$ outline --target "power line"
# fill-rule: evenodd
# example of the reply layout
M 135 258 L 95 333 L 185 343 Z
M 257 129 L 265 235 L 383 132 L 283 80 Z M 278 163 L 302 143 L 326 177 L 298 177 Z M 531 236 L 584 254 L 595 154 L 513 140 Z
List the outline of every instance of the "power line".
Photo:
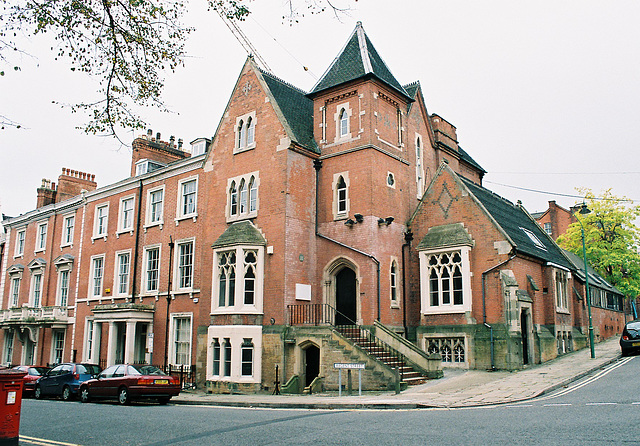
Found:
M 585 199 L 585 197 L 581 195 L 559 193 L 526 188 L 494 182 L 488 180 L 484 180 L 483 183 L 488 183 L 504 187 L 520 190 L 537 193 L 548 195 L 576 198 Z M 593 197 L 592 200 L 613 201 L 633 204 L 633 203 L 640 200 L 627 199 L 623 199 L 600 197 Z
M 491 174 L 502 174 L 525 175 L 629 175 L 640 174 L 640 171 L 618 172 L 529 172 L 500 172 L 492 171 Z

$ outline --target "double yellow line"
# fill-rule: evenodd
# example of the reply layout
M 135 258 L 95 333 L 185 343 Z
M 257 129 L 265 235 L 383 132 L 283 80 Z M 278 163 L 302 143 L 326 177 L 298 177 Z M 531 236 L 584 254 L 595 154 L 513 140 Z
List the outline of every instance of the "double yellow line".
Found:
M 27 444 L 47 446 L 80 446 L 80 445 L 72 443 L 63 442 L 44 439 L 39 438 L 20 435 L 19 438 L 19 444 Z

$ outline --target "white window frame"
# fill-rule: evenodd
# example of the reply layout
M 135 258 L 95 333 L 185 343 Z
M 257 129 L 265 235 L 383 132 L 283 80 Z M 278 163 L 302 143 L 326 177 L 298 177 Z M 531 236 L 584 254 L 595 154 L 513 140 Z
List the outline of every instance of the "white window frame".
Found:
M 468 246 L 458 246 L 442 249 L 438 249 L 419 251 L 420 272 L 421 314 L 440 314 L 463 313 L 472 310 L 472 294 L 471 283 L 470 252 L 471 248 Z M 431 305 L 430 278 L 429 257 L 432 255 L 440 255 L 444 254 L 451 255 L 456 254 L 454 253 L 459 252 L 461 259 L 462 289 L 463 304 L 454 304 L 453 288 L 450 289 L 451 295 L 449 304 L 442 304 L 442 290 L 439 290 L 439 303 L 436 307 Z
M 35 253 L 47 250 L 46 249 L 46 243 L 48 228 L 48 222 L 42 222 L 37 225 L 35 252 Z
M 550 236 L 552 236 L 552 226 L 550 222 L 546 222 L 544 223 L 543 224 L 543 230 Z
M 64 362 L 64 353 L 65 341 L 66 333 L 64 329 L 57 329 L 53 331 L 51 341 L 51 364 L 59 364 Z M 58 359 L 57 353 L 60 352 L 60 355 Z
M 260 184 L 259 170 L 244 175 L 228 178 L 227 183 L 226 221 L 230 222 L 248 219 L 257 217 L 259 209 L 260 193 L 259 194 Z M 245 207 L 243 210 L 242 207 L 240 188 L 242 184 L 246 184 L 246 193 L 244 201 Z M 231 191 L 233 186 L 235 186 L 235 192 Z
M 66 266 L 58 268 L 58 275 L 56 291 L 56 306 L 65 307 L 69 305 L 70 288 L 71 276 L 71 268 Z M 65 273 L 67 277 L 66 282 L 66 291 L 67 295 L 65 297 L 63 294 L 65 282 L 64 277 Z
M 37 268 L 32 271 L 31 278 L 31 282 L 29 300 L 29 306 L 33 308 L 41 308 L 42 306 L 43 295 L 44 273 L 44 268 Z
M 171 313 L 170 328 L 169 361 L 171 365 L 191 365 L 193 342 L 193 313 L 183 313 Z M 188 340 L 186 343 L 188 344 L 186 353 L 187 363 L 181 363 L 177 361 L 178 350 L 177 345 L 178 342 L 177 337 L 177 320 L 189 320 Z
M 208 350 L 207 355 L 208 357 L 206 371 L 207 380 L 223 382 L 254 383 L 260 383 L 262 376 L 262 327 L 253 325 L 231 325 L 221 326 L 213 325 L 208 328 L 207 340 Z M 253 346 L 253 354 L 252 375 L 242 375 L 242 347 L 245 343 L 248 338 Z M 225 356 L 225 344 L 228 340 L 230 347 L 231 345 L 230 373 L 225 376 L 225 363 L 227 359 Z M 214 374 L 214 347 L 216 339 L 220 347 L 219 369 L 217 374 Z
M 147 190 L 146 221 L 145 228 L 158 225 L 162 228 L 163 223 L 164 225 L 165 201 L 166 201 L 165 186 L 164 185 Z M 152 207 L 153 206 L 152 199 L 153 194 L 157 193 L 161 191 L 162 195 L 160 215 L 156 220 L 152 220 L 153 215 L 154 213 Z
M 350 195 L 349 191 L 350 187 L 349 172 L 344 172 L 336 173 L 333 175 L 332 192 L 333 197 L 332 204 L 332 208 L 334 220 L 338 220 L 347 218 L 350 211 Z M 340 196 L 340 191 L 337 187 L 341 176 L 343 178 L 345 185 L 345 198 L 344 196 L 345 210 L 340 210 L 340 204 L 343 200 Z
M 23 228 L 16 231 L 16 240 L 14 252 L 14 258 L 21 257 L 24 255 L 24 251 L 26 238 L 26 228 Z
M 198 174 L 181 180 L 178 183 L 178 191 L 176 215 L 176 224 L 179 220 L 193 218 L 194 223 L 196 221 L 198 214 L 197 210 L 198 200 L 198 193 L 199 179 Z M 185 185 L 192 182 L 195 184 L 194 198 L 193 203 L 193 211 L 185 213 L 184 211 L 185 203 L 185 196 L 184 189 Z
M 109 203 L 102 203 L 95 206 L 94 217 L 94 223 L 92 240 L 94 240 L 102 238 L 106 240 L 108 232 L 109 208 Z
M 424 154 L 424 143 L 423 145 L 424 138 L 420 134 L 416 133 L 415 136 L 416 167 L 416 176 L 417 198 L 421 199 L 424 193 L 425 187 L 424 170 L 423 166 Z
M 569 309 L 568 296 L 569 287 L 568 272 L 556 269 L 553 274 L 554 288 L 555 300 L 556 312 L 563 313 L 569 313 Z
M 400 270 L 397 258 L 391 256 L 391 260 L 389 270 L 389 277 L 390 281 L 389 285 L 390 293 L 390 303 L 392 308 L 399 308 L 400 304 L 400 284 L 399 280 L 400 276 Z M 395 265 L 395 271 L 393 270 Z
M 161 244 L 157 244 L 153 245 L 145 246 L 144 250 L 143 265 L 143 274 L 142 279 L 144 283 L 143 288 L 144 292 L 148 294 L 158 293 L 160 288 L 160 270 L 161 266 L 162 246 Z M 149 289 L 148 285 L 149 285 L 148 275 L 149 273 L 149 252 L 153 250 L 158 250 L 157 269 L 157 275 L 156 279 L 157 288 L 153 289 Z
M 234 154 L 253 149 L 256 147 L 255 136 L 255 130 L 257 122 L 256 115 L 256 111 L 252 111 L 236 118 L 234 129 Z M 249 138 L 252 134 L 253 136 L 251 140 Z
M 127 250 L 122 250 L 115 253 L 113 290 L 112 294 L 115 296 L 129 296 L 130 287 L 131 283 L 131 268 L 132 260 L 131 249 Z M 123 292 L 121 289 L 122 281 L 121 260 L 127 256 L 128 260 L 126 274 L 126 288 Z
M 61 242 L 61 247 L 72 246 L 74 237 L 75 225 L 75 214 L 72 214 L 64 216 L 63 223 Z M 73 222 L 70 226 L 69 222 Z
M 10 276 L 10 293 L 8 301 L 8 308 L 13 308 L 18 307 L 19 303 L 20 290 L 20 286 L 22 279 L 21 274 L 15 274 Z
M 135 193 L 121 198 L 119 201 L 118 224 L 118 234 L 122 233 L 129 232 L 133 233 L 134 229 L 135 211 Z M 124 224 L 126 223 L 125 216 L 130 212 L 131 214 L 130 221 L 128 225 Z M 127 202 L 131 202 L 131 209 L 125 209 L 125 203 L 129 203 Z
M 195 237 L 181 240 L 175 242 L 174 276 L 175 280 L 173 285 L 174 291 L 191 291 L 194 289 L 195 269 L 195 261 L 196 257 L 195 252 L 196 245 L 195 241 Z M 192 246 L 191 251 L 190 282 L 189 286 L 182 286 L 182 278 L 183 278 L 181 270 L 182 267 L 181 262 L 182 260 L 180 251 L 182 246 L 190 244 Z
M 4 332 L 4 342 L 3 355 L 4 363 L 10 365 L 13 361 L 13 353 L 15 342 L 15 330 L 5 329 Z
M 334 113 L 335 129 L 335 136 L 334 143 L 338 143 L 347 141 L 352 139 L 351 120 L 353 113 L 349 102 L 344 102 L 336 106 L 336 112 Z M 341 118 L 343 109 L 346 116 L 346 131 L 343 131 L 342 121 Z
M 255 314 L 262 314 L 263 306 L 264 280 L 264 247 L 253 245 L 236 245 L 222 248 L 214 249 L 213 256 L 213 282 L 211 306 L 212 314 L 225 314 L 232 313 Z M 233 305 L 229 305 L 229 287 L 225 286 L 225 301 L 224 305 L 220 305 L 220 259 L 221 254 L 232 252 L 235 251 L 235 280 Z M 245 278 L 244 280 L 245 269 L 248 265 L 245 264 L 245 251 L 254 251 L 256 257 L 254 266 L 253 291 L 253 304 L 245 304 Z
M 89 298 L 101 298 L 104 292 L 105 264 L 105 258 L 106 258 L 104 254 L 100 254 L 91 257 L 91 262 L 90 277 L 88 287 L 88 294 L 87 294 Z M 99 293 L 95 293 L 96 288 L 95 284 L 96 276 L 96 261 L 101 258 L 101 271 L 99 289 Z
M 534 244 L 536 247 L 542 250 L 547 251 L 547 248 L 544 244 L 537 236 L 534 232 L 526 228 L 520 227 L 520 228 L 529 238 Z

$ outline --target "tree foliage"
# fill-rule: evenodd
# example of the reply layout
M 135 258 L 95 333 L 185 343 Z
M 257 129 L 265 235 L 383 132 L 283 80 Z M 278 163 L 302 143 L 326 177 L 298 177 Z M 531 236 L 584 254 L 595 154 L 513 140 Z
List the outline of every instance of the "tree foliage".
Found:
M 51 49 L 58 59 L 66 59 L 72 71 L 85 73 L 100 81 L 98 100 L 70 105 L 71 110 L 88 112 L 90 119 L 82 128 L 87 133 L 117 136 L 117 128 L 136 129 L 145 127 L 144 119 L 134 112 L 137 106 L 154 106 L 166 111 L 162 96 L 165 73 L 172 72 L 184 64 L 185 52 L 184 47 L 187 37 L 194 29 L 181 22 L 187 6 L 180 0 L 0 0 L 0 75 L 4 75 L 5 67 L 18 70 L 19 66 L 12 62 L 12 55 L 21 53 L 20 39 L 39 34 L 51 34 L 57 43 Z M 209 7 L 233 21 L 243 21 L 251 12 L 242 0 L 206 0 Z M 329 0 L 304 0 L 305 7 L 312 13 L 322 12 L 328 6 L 336 14 L 348 10 L 335 7 Z M 287 12 L 283 18 L 295 23 L 303 15 L 297 3 L 303 0 L 290 0 L 285 2 Z M 12 121 L 4 117 L 3 124 L 12 125 Z
M 579 222 L 571 224 L 566 233 L 558 238 L 559 245 L 581 257 L 583 256 L 580 222 L 584 227 L 586 253 L 589 264 L 609 282 L 620 290 L 628 297 L 636 297 L 640 295 L 640 255 L 638 250 L 640 246 L 640 230 L 634 222 L 640 217 L 640 206 L 631 204 L 631 200 L 614 196 L 610 189 L 603 192 L 600 197 L 596 197 L 590 189 L 579 189 L 581 195 L 585 195 L 585 202 L 591 212 L 585 215 L 576 214 Z

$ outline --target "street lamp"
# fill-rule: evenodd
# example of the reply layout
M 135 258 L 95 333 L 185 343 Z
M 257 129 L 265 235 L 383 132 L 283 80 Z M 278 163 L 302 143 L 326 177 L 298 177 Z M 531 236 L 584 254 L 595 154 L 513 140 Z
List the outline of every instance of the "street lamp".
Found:
M 581 227 L 581 232 L 584 264 L 586 297 L 588 312 L 588 319 L 589 323 L 588 327 L 591 358 L 595 360 L 594 333 L 592 319 L 590 297 L 589 284 L 587 260 L 586 252 L 584 227 L 579 217 L 577 220 Z M 579 214 L 585 215 L 591 212 L 584 201 L 580 207 Z

